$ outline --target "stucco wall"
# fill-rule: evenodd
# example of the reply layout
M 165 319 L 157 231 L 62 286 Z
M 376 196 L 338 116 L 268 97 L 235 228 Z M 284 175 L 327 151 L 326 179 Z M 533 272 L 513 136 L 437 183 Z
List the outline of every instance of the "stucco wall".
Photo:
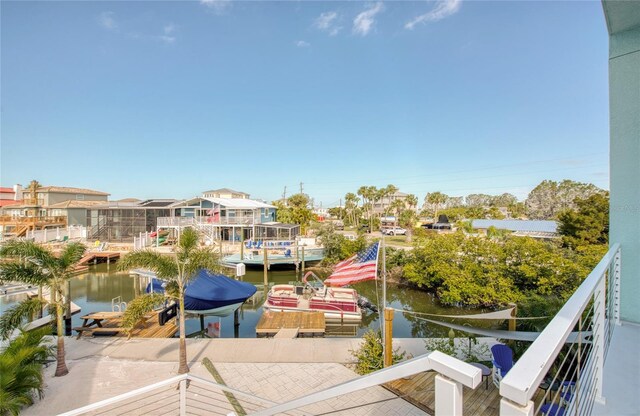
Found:
M 638 303 L 640 296 L 640 28 L 610 35 L 610 56 L 609 60 L 610 80 L 610 184 L 611 190 L 610 213 L 610 242 L 621 242 L 622 252 L 621 296 L 621 319 L 640 323 L 640 307 Z
M 44 204 L 47 205 L 52 205 L 57 203 L 64 202 L 70 200 L 77 200 L 77 194 L 71 193 L 62 193 L 52 192 L 50 193 L 45 193 Z M 108 196 L 104 195 L 100 195 L 82 194 L 85 196 L 80 200 L 89 201 L 107 201 Z

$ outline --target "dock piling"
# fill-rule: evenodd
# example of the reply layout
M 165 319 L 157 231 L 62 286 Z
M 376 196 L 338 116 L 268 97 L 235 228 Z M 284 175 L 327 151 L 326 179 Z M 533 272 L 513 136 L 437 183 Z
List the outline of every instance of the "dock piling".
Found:
M 264 265 L 264 277 L 263 282 L 265 287 L 269 286 L 268 285 L 268 271 L 269 267 L 268 256 L 268 251 L 266 247 L 264 249 L 263 263 Z

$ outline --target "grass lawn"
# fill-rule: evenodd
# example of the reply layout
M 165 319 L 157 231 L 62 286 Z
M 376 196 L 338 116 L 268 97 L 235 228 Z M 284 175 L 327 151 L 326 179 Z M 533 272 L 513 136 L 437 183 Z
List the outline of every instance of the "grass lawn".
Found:
M 406 241 L 407 237 L 403 235 L 399 235 L 401 236 L 386 236 L 385 238 L 385 242 L 389 245 L 403 246 L 407 247 L 411 247 L 412 244 Z

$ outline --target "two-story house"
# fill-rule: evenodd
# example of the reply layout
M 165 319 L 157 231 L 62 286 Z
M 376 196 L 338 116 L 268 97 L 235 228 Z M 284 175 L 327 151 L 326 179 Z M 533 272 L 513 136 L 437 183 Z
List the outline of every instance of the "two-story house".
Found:
M 172 213 L 169 217 L 158 218 L 157 227 L 175 229 L 189 226 L 193 226 L 204 232 L 209 241 L 237 241 L 251 239 L 258 239 L 263 240 L 270 239 L 293 240 L 299 233 L 301 228 L 297 225 L 277 223 L 276 218 L 276 207 L 266 203 L 248 198 L 249 194 L 225 189 L 203 192 L 202 196 L 174 203 L 168 207 Z M 222 197 L 209 195 L 243 196 L 239 198 Z

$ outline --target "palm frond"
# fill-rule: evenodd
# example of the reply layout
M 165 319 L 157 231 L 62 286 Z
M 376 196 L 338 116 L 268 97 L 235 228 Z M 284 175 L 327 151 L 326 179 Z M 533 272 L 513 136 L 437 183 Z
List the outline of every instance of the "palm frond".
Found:
M 184 254 L 188 256 L 190 252 L 198 247 L 199 237 L 199 232 L 192 228 L 186 228 L 180 235 L 178 246 L 178 254 Z
M 129 302 L 122 318 L 122 326 L 129 332 L 134 328 L 139 321 L 143 318 L 145 314 L 151 311 L 156 307 L 163 304 L 166 298 L 162 295 L 157 293 L 150 293 L 138 297 Z
M 200 248 L 190 252 L 189 262 L 185 266 L 185 276 L 187 276 L 187 280 L 189 280 L 201 269 L 206 269 L 215 272 L 220 272 L 222 269 L 219 262 L 219 256 L 210 249 L 208 248 Z
M 44 273 L 43 269 L 35 264 L 29 262 L 25 263 L 17 261 L 8 261 L 0 263 L 0 283 L 11 282 L 20 282 L 35 285 L 47 285 L 49 282 L 50 276 Z
M 143 268 L 151 270 L 156 273 L 159 278 L 172 279 L 178 275 L 178 268 L 175 260 L 168 256 L 148 250 L 137 250 L 129 253 L 118 261 L 117 266 L 119 270 L 124 271 L 136 268 Z
M 42 360 L 48 358 L 51 351 L 50 347 L 41 343 L 45 333 L 39 330 L 34 332 L 23 332 L 10 342 L 0 353 L 0 415 L 18 415 L 24 407 L 33 403 L 35 392 L 42 398 L 43 390 Z
M 82 244 L 75 242 L 66 245 L 58 259 L 59 262 L 62 269 L 68 269 L 73 266 L 81 260 L 87 248 Z
M 11 335 L 13 331 L 21 326 L 25 320 L 29 319 L 32 316 L 39 312 L 46 303 L 37 298 L 33 298 L 31 299 L 27 299 L 6 310 L 0 317 L 0 339 L 6 340 Z
M 10 240 L 2 245 L 0 248 L 0 257 L 27 258 L 35 258 L 44 261 L 49 262 L 53 256 L 51 252 L 43 247 L 31 241 L 19 240 Z

